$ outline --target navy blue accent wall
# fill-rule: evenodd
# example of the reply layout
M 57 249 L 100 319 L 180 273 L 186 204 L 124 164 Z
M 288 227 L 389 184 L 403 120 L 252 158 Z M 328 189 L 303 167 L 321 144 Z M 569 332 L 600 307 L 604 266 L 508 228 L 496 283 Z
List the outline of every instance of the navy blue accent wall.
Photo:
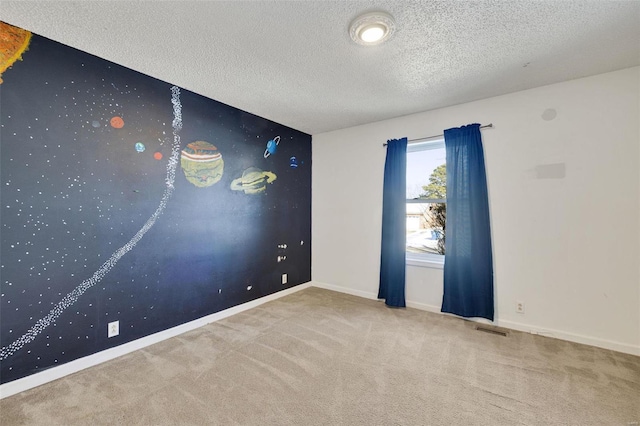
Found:
M 1 378 L 2 384 L 113 347 L 311 280 L 311 136 L 182 89 L 177 97 L 172 92 L 172 85 L 33 34 L 28 51 L 3 74 L 0 86 L 1 264 L 0 298 Z M 171 157 L 177 160 L 172 192 L 166 197 Z M 120 335 L 107 338 L 107 323 L 119 320 Z M 176 110 L 172 100 L 179 99 L 182 128 L 174 129 Z M 288 284 L 281 284 L 282 273 L 288 274 Z M 106 264 L 108 272 L 95 276 Z M 177 136 L 180 147 L 172 153 Z

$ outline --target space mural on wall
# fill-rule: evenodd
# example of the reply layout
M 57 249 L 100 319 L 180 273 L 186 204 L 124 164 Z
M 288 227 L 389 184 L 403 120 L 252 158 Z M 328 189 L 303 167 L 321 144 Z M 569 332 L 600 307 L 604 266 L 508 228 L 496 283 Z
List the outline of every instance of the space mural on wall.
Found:
M 12 26 L 0 22 L 0 165 L 1 187 L 0 297 L 1 383 L 5 383 L 311 280 L 311 136 L 212 100 Z M 119 320 L 119 336 L 107 338 L 108 323 Z M 289 279 L 282 284 L 282 273 Z

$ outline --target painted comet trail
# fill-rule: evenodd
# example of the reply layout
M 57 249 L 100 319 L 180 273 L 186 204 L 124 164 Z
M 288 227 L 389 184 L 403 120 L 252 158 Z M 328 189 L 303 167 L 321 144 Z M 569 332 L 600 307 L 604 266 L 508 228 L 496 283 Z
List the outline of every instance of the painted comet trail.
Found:
M 45 317 L 39 320 L 23 335 L 15 341 L 0 350 L 0 360 L 6 359 L 32 341 L 45 329 L 54 322 L 65 310 L 71 306 L 90 288 L 99 282 L 117 263 L 126 253 L 133 249 L 136 245 L 153 226 L 166 207 L 167 203 L 173 192 L 177 165 L 179 161 L 180 151 L 180 139 L 179 132 L 182 128 L 182 106 L 180 100 L 180 89 L 174 85 L 171 89 L 172 96 L 171 100 L 174 116 L 172 124 L 173 132 L 173 141 L 171 155 L 167 164 L 167 172 L 165 180 L 166 187 L 158 207 L 152 215 L 138 232 L 124 245 L 114 252 L 108 260 L 89 278 L 85 280 L 72 291 L 65 296 Z

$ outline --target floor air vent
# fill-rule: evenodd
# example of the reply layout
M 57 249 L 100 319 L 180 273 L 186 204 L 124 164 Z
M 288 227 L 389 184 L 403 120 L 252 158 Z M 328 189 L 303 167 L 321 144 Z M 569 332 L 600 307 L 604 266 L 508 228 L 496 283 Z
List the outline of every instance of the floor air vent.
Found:
M 498 336 L 506 337 L 508 336 L 508 332 L 501 329 L 485 326 L 476 326 L 476 330 L 479 331 L 491 334 L 500 335 Z

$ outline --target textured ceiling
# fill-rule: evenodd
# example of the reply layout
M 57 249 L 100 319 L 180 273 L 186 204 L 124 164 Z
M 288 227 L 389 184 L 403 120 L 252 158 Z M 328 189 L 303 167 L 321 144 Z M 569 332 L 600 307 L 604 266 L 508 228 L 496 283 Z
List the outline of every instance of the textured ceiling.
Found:
M 0 6 L 1 20 L 244 110 L 312 134 L 348 127 L 609 71 L 640 65 L 640 1 L 577 0 L 445 1 L 4 1 Z M 359 13 L 382 9 L 395 17 L 398 29 L 389 43 L 371 48 L 355 45 L 348 36 L 348 25 Z

